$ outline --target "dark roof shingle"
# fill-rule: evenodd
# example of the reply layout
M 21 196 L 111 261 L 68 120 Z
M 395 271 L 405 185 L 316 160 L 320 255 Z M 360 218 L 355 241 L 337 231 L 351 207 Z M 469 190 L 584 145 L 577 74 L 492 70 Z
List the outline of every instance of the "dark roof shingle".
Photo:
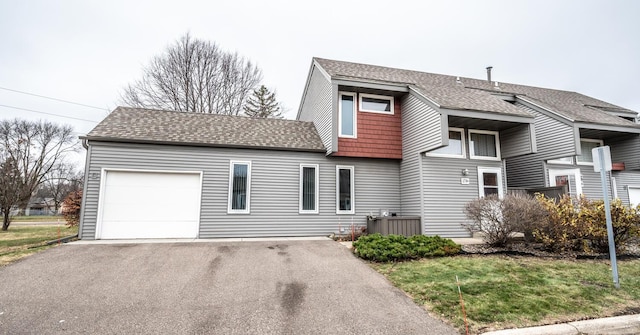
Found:
M 531 116 L 519 108 L 493 95 L 497 93 L 505 93 L 523 96 L 564 116 L 572 121 L 630 127 L 640 127 L 639 125 L 619 117 L 605 113 L 607 109 L 635 113 L 630 110 L 590 97 L 578 93 L 521 85 L 504 83 L 500 82 L 497 89 L 495 83 L 484 80 L 429 73 L 364 64 L 355 63 L 317 58 L 313 58 L 331 77 L 349 79 L 361 79 L 384 82 L 399 83 L 410 85 L 414 87 L 420 92 L 444 108 L 481 111 L 512 115 Z
M 187 145 L 229 147 L 250 147 L 255 148 L 300 151 L 311 151 L 324 152 L 325 149 L 313 123 L 309 122 L 279 119 L 261 119 L 236 116 L 157 110 L 138 108 L 118 107 L 86 135 L 86 139 L 95 140 L 134 142 L 152 142 Z

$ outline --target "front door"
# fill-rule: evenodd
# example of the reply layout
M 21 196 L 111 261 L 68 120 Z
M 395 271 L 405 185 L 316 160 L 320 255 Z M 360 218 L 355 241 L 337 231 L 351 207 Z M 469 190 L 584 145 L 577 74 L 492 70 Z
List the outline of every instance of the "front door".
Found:
M 567 186 L 571 196 L 577 196 L 582 193 L 582 185 L 580 169 L 549 169 L 549 186 Z
M 479 196 L 482 197 L 494 194 L 498 195 L 499 199 L 503 197 L 502 175 L 501 168 L 485 167 L 478 167 L 478 176 Z

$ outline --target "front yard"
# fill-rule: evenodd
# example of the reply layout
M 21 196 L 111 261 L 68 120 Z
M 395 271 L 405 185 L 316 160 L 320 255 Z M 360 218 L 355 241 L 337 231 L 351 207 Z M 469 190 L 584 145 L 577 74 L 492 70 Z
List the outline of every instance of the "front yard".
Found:
M 11 225 L 7 231 L 0 231 L 0 266 L 3 266 L 32 254 L 50 247 L 45 244 L 48 241 L 54 240 L 60 237 L 64 237 L 77 234 L 78 230 L 77 226 L 70 228 L 63 224 L 61 225 L 41 225 L 31 226 Z
M 372 267 L 387 277 L 393 284 L 406 292 L 419 304 L 424 305 L 432 312 L 447 320 L 464 332 L 464 324 L 455 276 L 459 278 L 471 334 L 498 329 L 522 327 L 625 314 L 640 313 L 640 259 L 618 261 L 621 286 L 620 290 L 614 289 L 608 260 L 564 260 L 539 257 L 466 255 L 461 256 L 426 259 L 394 263 L 370 263 Z

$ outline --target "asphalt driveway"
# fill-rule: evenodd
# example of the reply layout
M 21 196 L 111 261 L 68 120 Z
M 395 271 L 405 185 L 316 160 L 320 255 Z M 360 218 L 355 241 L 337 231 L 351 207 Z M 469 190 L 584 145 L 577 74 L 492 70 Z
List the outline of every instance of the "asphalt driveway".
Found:
M 334 241 L 274 241 L 270 242 L 234 242 L 147 244 L 65 245 L 56 247 L 0 269 L 0 334 L 35 333 L 40 334 L 63 333 L 123 334 L 128 333 L 243 334 L 458 334 L 454 329 L 431 317 L 385 279 L 356 258 L 344 247 Z

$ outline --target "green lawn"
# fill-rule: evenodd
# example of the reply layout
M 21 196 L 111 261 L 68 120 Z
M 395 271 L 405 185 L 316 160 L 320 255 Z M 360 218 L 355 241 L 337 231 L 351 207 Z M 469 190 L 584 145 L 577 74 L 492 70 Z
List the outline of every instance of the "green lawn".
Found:
M 58 222 L 58 220 L 62 223 L 64 224 L 66 222 L 63 216 L 59 215 L 55 216 L 41 215 L 43 216 L 37 215 L 39 216 L 15 216 L 11 218 L 12 223 L 13 222 Z
M 54 240 L 60 237 L 64 237 L 77 234 L 79 228 L 75 227 L 70 228 L 66 225 L 54 226 L 21 226 L 11 225 L 7 231 L 0 231 L 0 266 L 3 266 L 22 258 L 50 247 L 45 245 L 45 242 Z
M 372 267 L 386 276 L 392 283 L 406 292 L 419 304 L 423 304 L 431 311 L 443 317 L 464 331 L 464 324 L 455 277 L 459 277 L 471 333 L 477 333 L 497 329 L 531 326 L 589 318 L 602 317 L 631 312 L 639 313 L 640 307 L 640 260 L 618 261 L 621 285 L 619 291 L 613 287 L 609 261 L 579 261 L 544 259 L 529 257 L 479 256 L 457 256 L 398 263 L 371 263 Z

